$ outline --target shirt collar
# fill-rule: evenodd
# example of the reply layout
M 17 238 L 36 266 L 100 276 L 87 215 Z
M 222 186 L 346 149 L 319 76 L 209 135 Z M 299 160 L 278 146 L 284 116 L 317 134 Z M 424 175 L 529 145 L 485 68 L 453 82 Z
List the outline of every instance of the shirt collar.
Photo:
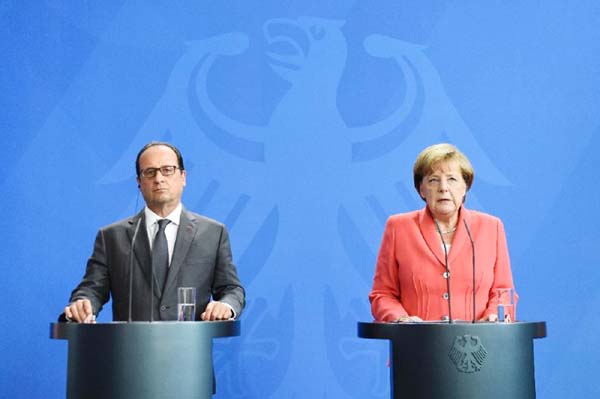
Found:
M 181 215 L 182 209 L 182 205 L 180 202 L 177 206 L 170 214 L 163 218 L 155 213 L 146 206 L 144 210 L 145 217 L 146 221 L 146 226 L 149 227 L 154 225 L 158 220 L 163 219 L 168 219 L 173 225 L 179 226 L 180 222 Z

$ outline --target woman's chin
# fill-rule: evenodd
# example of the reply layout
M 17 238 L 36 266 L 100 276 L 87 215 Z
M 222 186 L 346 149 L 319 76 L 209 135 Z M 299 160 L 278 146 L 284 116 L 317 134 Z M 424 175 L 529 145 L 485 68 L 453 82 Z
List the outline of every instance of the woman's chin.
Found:
M 436 206 L 436 208 L 432 210 L 432 214 L 437 218 L 448 218 L 454 216 L 457 212 L 457 208 L 453 206 Z

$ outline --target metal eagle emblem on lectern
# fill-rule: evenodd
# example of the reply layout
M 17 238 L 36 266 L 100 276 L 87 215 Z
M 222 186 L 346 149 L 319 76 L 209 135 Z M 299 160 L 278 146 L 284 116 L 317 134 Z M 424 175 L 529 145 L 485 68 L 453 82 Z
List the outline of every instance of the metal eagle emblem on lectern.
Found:
M 451 349 L 449 355 L 450 358 L 460 372 L 467 373 L 472 373 L 480 371 L 487 355 L 487 351 L 482 344 L 479 337 L 466 334 L 462 336 L 457 336 L 454 341 Z

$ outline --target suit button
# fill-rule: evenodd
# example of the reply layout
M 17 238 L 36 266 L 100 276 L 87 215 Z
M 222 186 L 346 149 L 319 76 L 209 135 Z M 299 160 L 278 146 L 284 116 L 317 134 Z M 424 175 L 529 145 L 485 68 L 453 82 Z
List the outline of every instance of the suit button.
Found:
M 449 316 L 447 315 L 443 315 L 441 318 L 442 321 L 449 321 Z
M 448 272 L 444 272 L 443 275 L 444 278 L 447 279 L 450 277 L 450 273 Z
M 447 293 L 445 293 L 442 295 L 443 299 L 448 300 L 449 296 L 449 294 Z
M 163 306 L 160 307 L 161 312 L 162 311 L 164 311 L 168 308 L 167 307 L 163 305 Z

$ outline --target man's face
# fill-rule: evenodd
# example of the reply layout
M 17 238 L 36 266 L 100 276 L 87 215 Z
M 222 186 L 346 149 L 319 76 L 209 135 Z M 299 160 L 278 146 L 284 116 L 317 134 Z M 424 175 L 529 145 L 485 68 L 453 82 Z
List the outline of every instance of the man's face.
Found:
M 141 154 L 139 161 L 140 175 L 137 179 L 141 192 L 148 207 L 154 212 L 161 216 L 165 216 L 169 213 L 179 204 L 186 181 L 186 172 L 178 169 L 171 176 L 164 176 L 160 170 L 157 170 L 155 176 L 151 177 L 143 177 L 143 171 L 153 168 L 159 168 L 167 166 L 178 166 L 177 156 L 171 148 L 161 145 L 157 145 L 149 148 Z

